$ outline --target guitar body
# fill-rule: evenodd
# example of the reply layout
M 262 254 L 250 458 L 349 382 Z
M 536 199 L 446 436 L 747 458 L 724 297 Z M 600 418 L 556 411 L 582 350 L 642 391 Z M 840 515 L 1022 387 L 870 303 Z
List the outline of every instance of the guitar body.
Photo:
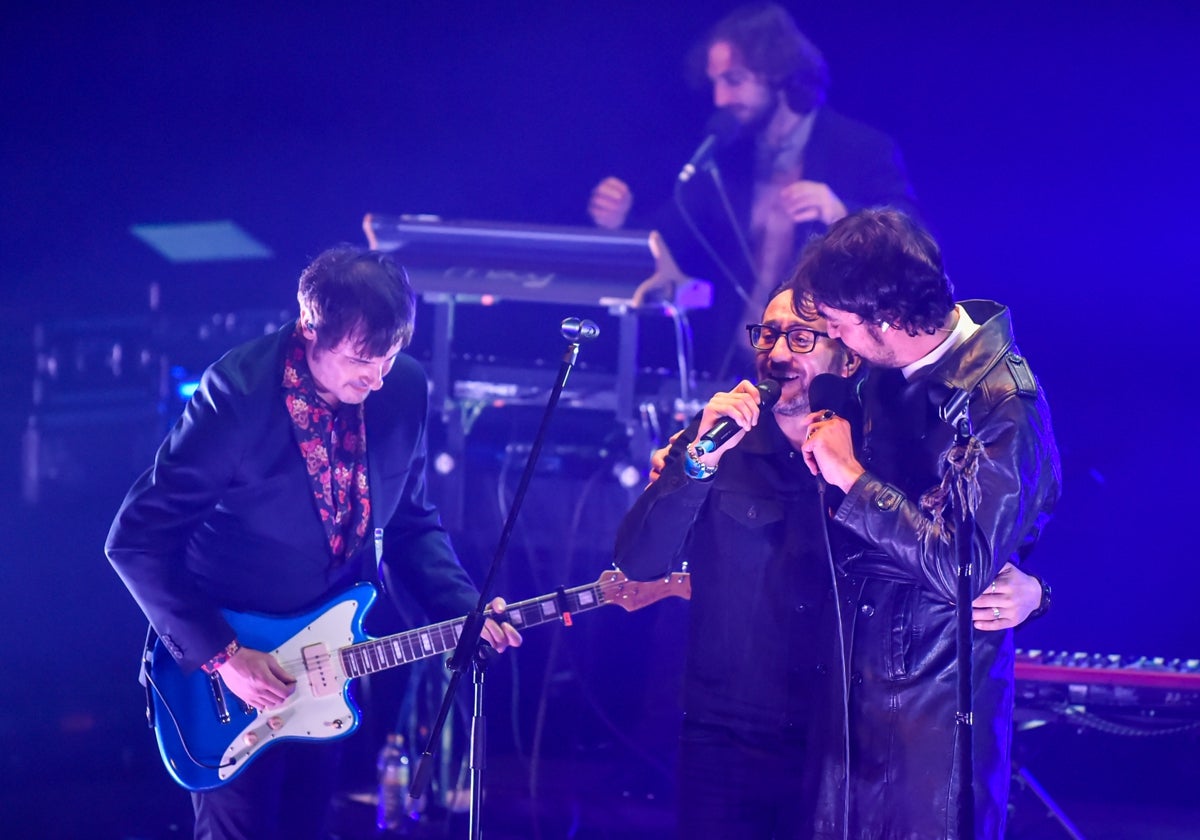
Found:
M 226 783 L 240 773 L 266 746 L 288 740 L 326 740 L 346 737 L 358 727 L 360 715 L 349 695 L 349 681 L 336 654 L 339 649 L 367 639 L 361 624 L 375 597 L 375 589 L 363 582 L 309 613 L 287 618 L 225 611 L 225 615 L 242 646 L 271 653 L 296 680 L 295 692 L 282 705 L 260 713 L 246 707 L 218 679 L 199 670 L 185 675 L 161 642 L 155 644 L 149 670 L 153 683 L 154 726 L 159 749 L 168 771 L 181 786 L 192 791 L 208 790 Z

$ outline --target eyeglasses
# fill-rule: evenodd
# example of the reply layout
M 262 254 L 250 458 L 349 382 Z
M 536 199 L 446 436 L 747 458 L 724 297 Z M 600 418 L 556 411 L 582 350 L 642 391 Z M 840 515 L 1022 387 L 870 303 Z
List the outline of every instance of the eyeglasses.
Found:
M 770 351 L 774 349 L 780 337 L 786 336 L 788 349 L 795 353 L 802 354 L 811 352 L 816 345 L 818 337 L 829 337 L 827 333 L 803 327 L 793 327 L 784 331 L 762 324 L 751 324 L 746 326 L 751 345 L 757 350 L 764 351 Z

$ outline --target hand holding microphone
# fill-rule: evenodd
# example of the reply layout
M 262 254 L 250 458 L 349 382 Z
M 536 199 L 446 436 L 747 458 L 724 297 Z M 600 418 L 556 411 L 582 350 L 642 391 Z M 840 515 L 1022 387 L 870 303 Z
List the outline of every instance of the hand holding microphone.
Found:
M 769 410 L 779 398 L 780 386 L 776 380 L 767 379 L 755 386 L 746 380 L 741 381 L 731 392 L 719 392 L 712 397 L 702 413 L 696 441 L 688 447 L 689 458 L 698 465 L 705 474 L 696 477 L 706 477 L 716 470 L 716 465 L 724 451 L 737 445 L 744 434 L 756 425 L 763 410 Z
M 849 380 L 832 374 L 819 374 L 809 385 L 809 401 L 812 412 L 808 418 L 809 424 L 806 438 L 801 448 L 806 463 L 812 474 L 847 492 L 865 471 L 854 455 L 850 424 L 842 415 L 849 412 L 853 397 Z

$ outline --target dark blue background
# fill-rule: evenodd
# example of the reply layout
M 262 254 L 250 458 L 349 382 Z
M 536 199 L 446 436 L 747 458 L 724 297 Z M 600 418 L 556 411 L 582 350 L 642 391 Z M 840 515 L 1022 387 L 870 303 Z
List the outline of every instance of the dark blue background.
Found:
M 5 472 L 13 466 L 30 365 L 26 342 L 37 320 L 142 312 L 147 285 L 160 282 L 169 307 L 199 313 L 291 301 L 296 275 L 311 256 L 336 241 L 360 241 L 362 213 L 438 213 L 448 217 L 583 225 L 587 192 L 604 174 L 621 174 L 647 205 L 666 197 L 671 176 L 694 148 L 710 104 L 683 79 L 684 52 L 731 3 L 705 2 L 494 3 L 485 5 L 394 3 L 284 5 L 24 4 L 6 11 L 0 34 L 1 179 L 0 262 L 7 401 Z M 1190 657 L 1200 656 L 1200 624 L 1195 617 L 1195 477 L 1199 469 L 1192 392 L 1200 261 L 1196 256 L 1197 154 L 1200 7 L 1187 2 L 1019 2 L 1002 4 L 844 2 L 795 6 L 798 23 L 823 50 L 832 70 L 831 105 L 894 135 L 903 150 L 928 221 L 941 242 L 959 297 L 993 297 L 1012 306 L 1019 341 L 1049 395 L 1063 460 L 1066 493 L 1034 562 L 1055 583 L 1055 609 L 1018 639 L 1026 647 Z M 112 622 L 103 674 L 121 682 L 137 614 L 105 567 L 99 541 L 121 491 L 104 491 L 58 520 L 94 522 L 53 563 L 34 548 L 6 557 L 13 627 L 65 625 L 75 635 Z M 270 261 L 170 265 L 129 233 L 133 224 L 231 218 L 275 252 Z M 24 515 L 13 501 L 11 533 Z

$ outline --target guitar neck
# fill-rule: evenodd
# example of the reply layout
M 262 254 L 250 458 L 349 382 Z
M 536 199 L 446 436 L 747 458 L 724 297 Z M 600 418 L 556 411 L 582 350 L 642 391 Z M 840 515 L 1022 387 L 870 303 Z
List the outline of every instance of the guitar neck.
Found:
M 448 652 L 455 648 L 465 622 L 465 616 L 455 619 L 341 648 L 338 652 L 345 674 L 352 678 L 382 671 Z M 602 581 L 507 605 L 507 618 L 518 630 L 563 618 L 565 614 L 584 612 L 610 603 Z

